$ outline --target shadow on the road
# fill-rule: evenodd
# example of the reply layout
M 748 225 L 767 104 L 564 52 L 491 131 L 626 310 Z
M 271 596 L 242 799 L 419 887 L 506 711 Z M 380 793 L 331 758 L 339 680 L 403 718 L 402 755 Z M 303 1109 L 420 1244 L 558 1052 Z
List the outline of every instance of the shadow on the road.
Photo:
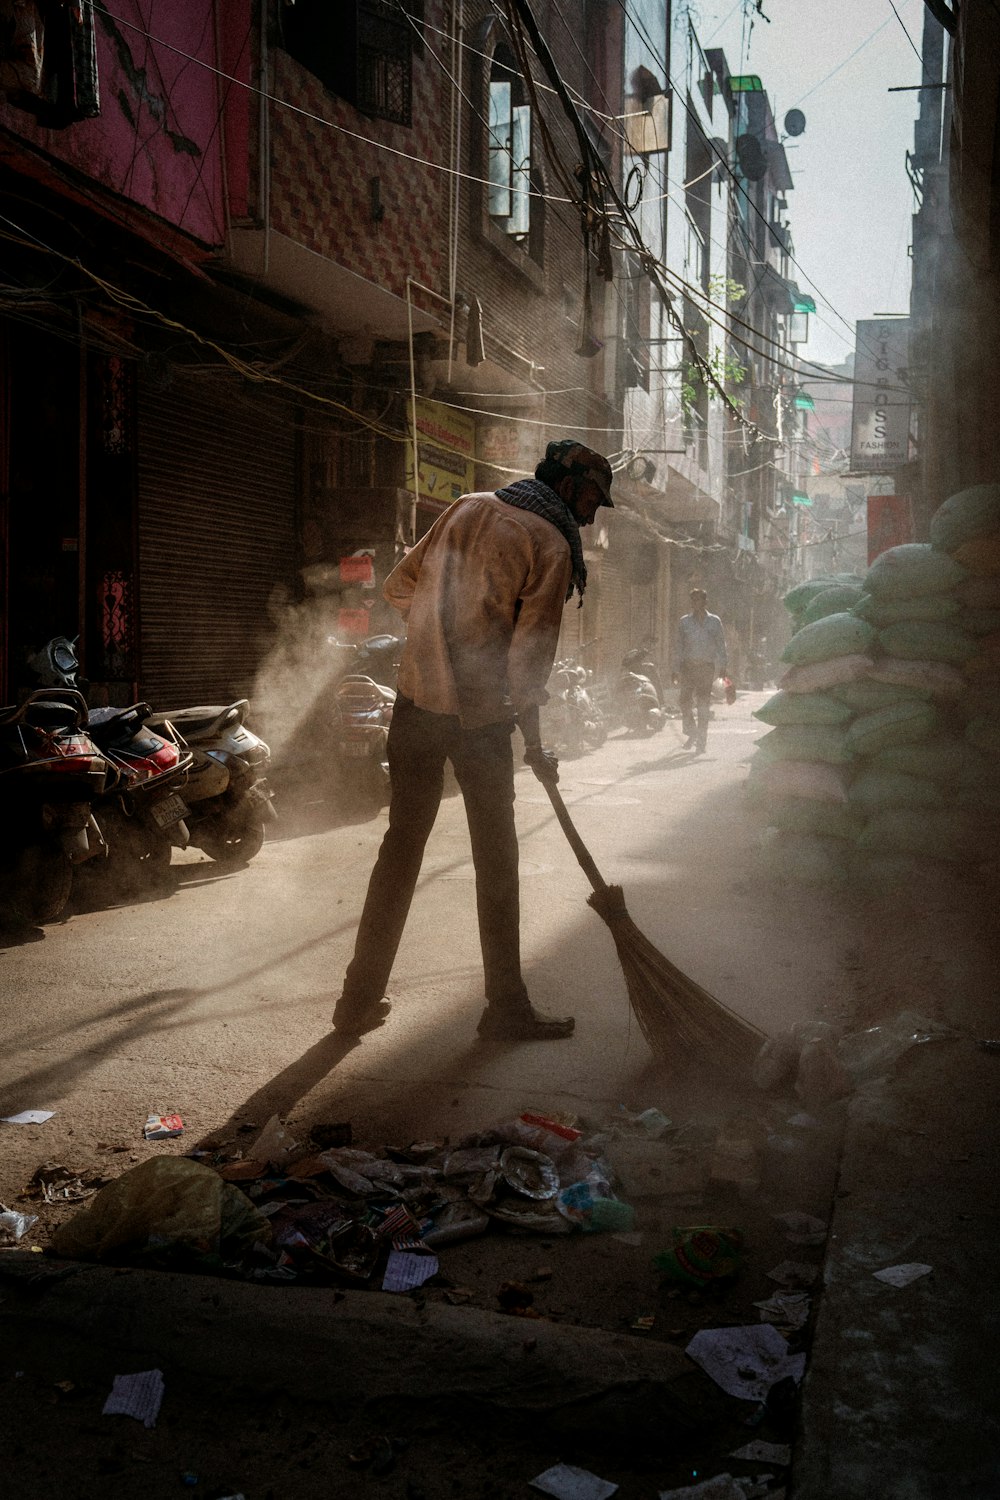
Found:
M 45 937 L 44 929 L 28 923 L 19 923 L 11 922 L 0 925 L 0 950 L 22 946 L 31 943 L 43 941 Z
M 259 1088 L 231 1112 L 229 1118 L 212 1128 L 204 1137 L 204 1141 L 215 1141 L 225 1137 L 227 1131 L 240 1126 L 256 1125 L 262 1127 L 272 1115 L 287 1116 L 299 1101 L 327 1076 L 359 1045 L 363 1039 L 339 1036 L 331 1031 Z

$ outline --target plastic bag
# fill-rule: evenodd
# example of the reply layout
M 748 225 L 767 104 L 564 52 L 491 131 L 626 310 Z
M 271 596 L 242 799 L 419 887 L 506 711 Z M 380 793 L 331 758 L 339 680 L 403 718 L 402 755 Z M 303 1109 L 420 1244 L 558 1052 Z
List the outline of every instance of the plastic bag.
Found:
M 889 1069 L 913 1046 L 949 1039 L 957 1033 L 917 1012 L 905 1010 L 890 1021 L 862 1032 L 847 1034 L 838 1045 L 838 1057 L 847 1072 L 856 1080 L 872 1077 Z
M 124 1261 L 138 1256 L 165 1260 L 239 1254 L 256 1241 L 269 1242 L 270 1226 L 254 1205 L 235 1185 L 225 1182 L 210 1168 L 184 1157 L 156 1157 L 102 1187 L 90 1204 L 57 1229 L 52 1241 L 55 1254 L 69 1258 L 102 1261 Z
M 672 1231 L 672 1246 L 656 1255 L 652 1261 L 668 1280 L 700 1288 L 714 1281 L 727 1280 L 739 1273 L 742 1262 L 743 1233 L 734 1227 L 705 1226 L 675 1227 Z

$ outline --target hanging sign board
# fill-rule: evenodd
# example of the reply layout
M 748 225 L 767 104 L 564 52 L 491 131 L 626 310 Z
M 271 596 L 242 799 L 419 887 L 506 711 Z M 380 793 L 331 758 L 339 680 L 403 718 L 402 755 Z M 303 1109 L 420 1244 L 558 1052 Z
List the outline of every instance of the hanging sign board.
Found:
M 337 629 L 338 637 L 345 639 L 363 639 L 369 634 L 369 613 L 365 607 L 358 608 L 342 608 L 338 610 L 337 619 Z
M 422 398 L 416 398 L 417 443 L 419 466 L 418 494 L 423 499 L 440 503 L 450 503 L 474 489 L 475 453 L 475 424 L 473 419 L 445 405 Z M 408 407 L 412 439 L 407 446 L 406 488 L 413 490 L 412 412 Z
M 915 528 L 910 495 L 874 495 L 867 498 L 868 563 L 869 567 L 880 554 L 889 549 L 915 540 Z
M 885 473 L 905 464 L 909 459 L 910 395 L 908 387 L 909 341 L 909 318 L 859 320 L 856 324 L 856 348 L 854 372 L 851 454 L 851 471 L 857 473 Z
M 339 576 L 341 584 L 359 585 L 364 588 L 371 588 L 375 587 L 374 564 L 372 556 L 367 554 L 342 557 L 339 561 Z

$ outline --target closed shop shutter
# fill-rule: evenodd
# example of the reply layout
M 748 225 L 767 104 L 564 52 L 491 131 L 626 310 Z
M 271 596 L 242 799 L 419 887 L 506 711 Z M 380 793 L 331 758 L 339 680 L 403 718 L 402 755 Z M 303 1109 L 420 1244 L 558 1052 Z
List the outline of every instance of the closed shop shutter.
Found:
M 291 407 L 232 384 L 179 373 L 166 390 L 139 385 L 139 592 L 142 695 L 161 710 L 251 696 L 256 673 L 274 640 L 268 605 L 276 585 L 293 588 L 296 562 L 296 441 Z

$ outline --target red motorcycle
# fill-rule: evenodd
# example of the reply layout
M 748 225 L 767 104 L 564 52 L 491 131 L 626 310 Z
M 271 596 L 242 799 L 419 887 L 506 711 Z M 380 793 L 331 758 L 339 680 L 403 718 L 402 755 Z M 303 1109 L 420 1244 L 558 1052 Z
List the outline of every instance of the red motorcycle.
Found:
M 42 924 L 56 919 L 67 904 L 72 886 L 74 865 L 102 851 L 104 842 L 93 815 L 93 806 L 104 793 L 110 767 L 87 731 L 88 706 L 79 691 L 63 688 L 37 690 L 18 706 L 0 708 L 0 911 L 16 920 Z

